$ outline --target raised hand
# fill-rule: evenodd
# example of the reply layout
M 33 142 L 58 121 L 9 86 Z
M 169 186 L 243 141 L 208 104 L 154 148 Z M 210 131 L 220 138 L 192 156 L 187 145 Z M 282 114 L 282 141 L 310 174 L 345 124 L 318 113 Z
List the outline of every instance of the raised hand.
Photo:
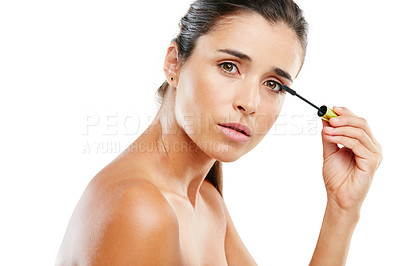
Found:
M 323 176 L 328 196 L 328 204 L 330 204 L 339 211 L 351 212 L 360 210 L 362 203 L 366 196 L 373 179 L 374 174 L 382 160 L 382 152 L 380 144 L 376 141 L 366 120 L 355 115 L 349 110 L 343 107 L 335 107 L 334 110 L 339 116 L 331 119 L 329 122 L 323 121 L 322 139 L 323 147 L 323 156 L 324 160 L 323 167 Z M 338 147 L 339 143 L 344 147 Z

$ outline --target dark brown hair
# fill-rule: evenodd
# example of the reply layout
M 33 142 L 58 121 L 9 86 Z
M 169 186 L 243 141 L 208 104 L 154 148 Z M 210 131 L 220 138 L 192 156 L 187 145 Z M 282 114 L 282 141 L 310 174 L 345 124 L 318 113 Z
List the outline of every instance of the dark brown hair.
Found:
M 176 43 L 178 47 L 178 59 L 182 65 L 190 56 L 195 48 L 197 39 L 201 36 L 211 32 L 218 21 L 228 16 L 248 12 L 253 12 L 260 15 L 273 24 L 281 22 L 285 24 L 295 32 L 303 49 L 303 61 L 306 52 L 308 25 L 299 6 L 291 0 L 196 0 L 191 5 L 186 15 L 181 20 L 179 24 L 180 30 L 178 36 L 171 41 Z M 222 162 L 216 161 L 210 170 L 206 177 L 216 188 L 222 197 Z M 166 80 L 156 92 L 161 103 L 169 86 Z

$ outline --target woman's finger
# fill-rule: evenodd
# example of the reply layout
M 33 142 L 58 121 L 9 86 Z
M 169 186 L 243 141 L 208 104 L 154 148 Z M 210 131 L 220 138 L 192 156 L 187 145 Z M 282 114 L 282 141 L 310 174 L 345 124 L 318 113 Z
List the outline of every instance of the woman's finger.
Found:
M 323 128 L 324 133 L 328 135 L 337 136 L 344 136 L 356 139 L 370 151 L 374 153 L 379 153 L 378 148 L 376 144 L 374 143 L 370 137 L 363 129 L 355 127 L 349 126 L 342 126 L 334 128 L 334 127 L 327 126 Z
M 321 131 L 321 135 L 323 147 L 323 158 L 325 159 L 329 157 L 332 154 L 336 152 L 340 149 L 337 145 L 337 144 L 327 140 L 326 137 L 327 134 L 326 134 L 324 129 Z M 326 121 L 322 120 L 322 121 L 324 128 L 328 126 L 329 126 L 329 123 Z
M 371 130 L 367 122 L 364 118 L 361 118 L 356 116 L 348 109 L 344 107 L 334 107 L 334 111 L 340 116 L 332 118 L 331 118 L 329 122 L 331 126 L 335 127 L 344 126 L 351 126 L 360 128 L 366 132 L 366 133 L 377 146 L 379 146 L 378 142 L 376 140 L 373 135 Z
M 340 136 L 324 135 L 327 141 L 342 145 L 346 148 L 350 149 L 356 156 L 356 160 L 357 167 L 363 171 L 368 172 L 374 172 L 377 168 L 381 162 L 381 158 L 380 154 L 374 153 L 368 150 L 365 146 L 361 144 L 359 140 L 344 136 Z

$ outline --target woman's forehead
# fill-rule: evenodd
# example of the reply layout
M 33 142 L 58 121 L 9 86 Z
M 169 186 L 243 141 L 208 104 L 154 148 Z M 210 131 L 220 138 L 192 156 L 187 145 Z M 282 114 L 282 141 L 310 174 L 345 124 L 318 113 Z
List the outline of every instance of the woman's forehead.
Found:
M 250 13 L 242 13 L 222 18 L 219 20 L 210 32 L 200 37 L 199 39 L 209 39 L 209 41 L 217 43 L 234 41 L 238 44 L 242 43 L 248 45 L 254 43 L 260 43 L 261 44 L 271 42 L 295 42 L 299 43 L 296 33 L 285 24 L 281 22 L 273 23 L 256 13 L 252 12 Z
M 300 42 L 295 32 L 283 23 L 272 23 L 254 12 L 249 13 L 242 13 L 223 18 L 219 21 L 210 33 L 204 35 L 199 38 L 195 49 L 199 56 L 210 55 L 214 55 L 222 49 L 228 49 L 238 51 L 249 56 L 254 63 L 264 64 L 273 61 L 278 62 L 286 68 L 292 69 L 292 72 L 296 72 L 301 64 L 303 52 Z M 298 73 L 293 73 L 294 76 Z

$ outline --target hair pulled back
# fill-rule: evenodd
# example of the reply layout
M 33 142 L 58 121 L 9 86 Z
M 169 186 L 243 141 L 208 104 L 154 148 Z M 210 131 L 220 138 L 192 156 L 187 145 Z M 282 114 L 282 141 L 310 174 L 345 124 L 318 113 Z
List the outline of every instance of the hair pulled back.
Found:
M 172 41 L 177 43 L 179 60 L 182 65 L 191 55 L 196 45 L 198 38 L 212 31 L 219 20 L 229 16 L 248 12 L 252 12 L 260 15 L 273 24 L 280 23 L 284 23 L 295 32 L 303 49 L 303 61 L 306 52 L 307 42 L 308 25 L 299 6 L 293 0 L 196 0 L 191 5 L 186 15 L 182 17 L 179 24 L 180 30 L 177 36 Z M 216 188 L 222 197 L 222 162 L 216 161 L 206 177 Z M 156 92 L 161 103 L 169 86 L 166 80 Z

